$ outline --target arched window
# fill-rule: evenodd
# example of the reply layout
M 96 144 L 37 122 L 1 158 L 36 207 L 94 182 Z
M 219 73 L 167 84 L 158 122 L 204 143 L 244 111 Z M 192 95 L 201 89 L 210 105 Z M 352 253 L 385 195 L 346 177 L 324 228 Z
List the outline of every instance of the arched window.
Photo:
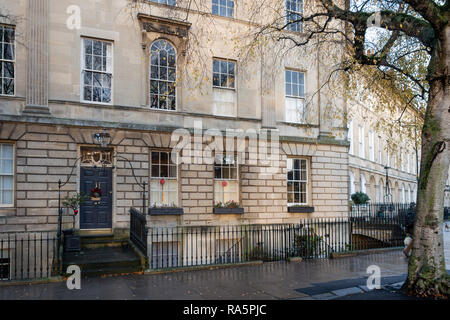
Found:
M 405 185 L 403 184 L 402 183 L 401 190 L 401 201 L 402 203 L 406 203 L 405 189 Z
M 150 108 L 169 110 L 176 110 L 176 53 L 174 47 L 167 40 L 158 40 L 153 42 L 150 49 Z
M 349 171 L 349 175 L 350 191 L 349 189 L 350 193 L 350 198 L 351 200 L 351 196 L 354 192 L 355 194 L 355 180 L 354 175 L 352 171 Z
M 362 174 L 360 174 L 360 191 L 364 193 L 366 193 L 366 180 L 364 175 Z
M 380 179 L 378 186 L 378 202 L 380 202 L 380 203 L 384 201 L 384 184 L 382 179 Z

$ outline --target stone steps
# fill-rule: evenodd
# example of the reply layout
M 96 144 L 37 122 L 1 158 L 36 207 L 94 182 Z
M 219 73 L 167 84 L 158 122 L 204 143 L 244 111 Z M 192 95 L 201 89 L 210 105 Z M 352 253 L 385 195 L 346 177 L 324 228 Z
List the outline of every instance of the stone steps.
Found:
M 81 241 L 81 249 L 92 249 L 106 247 L 118 247 L 128 245 L 128 238 L 120 238 L 112 234 L 107 234 L 103 235 L 80 235 Z
M 133 273 L 142 271 L 145 269 L 145 265 L 143 265 L 141 257 L 138 256 L 134 250 L 129 244 L 123 245 L 113 245 L 107 242 L 100 242 L 95 243 L 90 243 L 90 245 L 98 245 L 101 247 L 84 247 L 78 252 L 65 252 L 63 258 L 63 270 L 67 270 L 68 265 L 75 265 L 80 266 L 82 277 L 100 276 L 110 274 L 116 274 Z M 101 239 L 97 239 L 94 241 L 98 241 Z M 116 240 L 120 242 L 124 240 Z

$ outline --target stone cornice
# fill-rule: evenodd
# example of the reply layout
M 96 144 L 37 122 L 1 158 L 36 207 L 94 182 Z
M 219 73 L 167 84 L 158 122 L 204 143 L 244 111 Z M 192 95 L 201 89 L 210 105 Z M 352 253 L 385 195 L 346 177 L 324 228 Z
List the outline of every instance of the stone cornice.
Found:
M 169 35 L 173 35 L 178 37 L 185 38 L 187 37 L 187 33 L 190 27 L 191 27 L 191 23 L 173 19 L 166 18 L 140 13 L 138 13 L 137 17 L 141 21 L 143 30 L 147 32 L 155 32 Z

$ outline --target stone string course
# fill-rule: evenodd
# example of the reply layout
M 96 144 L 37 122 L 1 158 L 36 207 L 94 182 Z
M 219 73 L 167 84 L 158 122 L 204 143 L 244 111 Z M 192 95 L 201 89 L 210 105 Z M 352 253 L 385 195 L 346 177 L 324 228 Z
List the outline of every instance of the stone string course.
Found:
M 283 142 L 279 144 L 278 157 L 274 159 L 254 159 L 254 147 L 248 147 L 245 153 L 245 160 L 240 167 L 240 201 L 244 209 L 244 215 L 218 215 L 213 213 L 214 173 L 213 164 L 180 164 L 178 169 L 179 193 L 179 205 L 184 208 L 184 215 L 175 217 L 159 216 L 147 217 L 150 225 L 204 225 L 250 223 L 292 223 L 304 218 L 321 217 L 341 217 L 348 214 L 348 156 L 346 147 L 315 144 L 287 143 Z M 0 141 L 14 143 L 16 147 L 15 204 L 13 208 L 0 208 L 0 232 L 19 231 L 57 230 L 58 180 L 65 181 L 70 173 L 73 165 L 79 156 L 80 146 L 93 146 L 92 134 L 98 130 L 87 128 L 25 124 L 1 123 L 0 128 Z M 139 183 L 149 182 L 150 153 L 152 149 L 171 149 L 175 144 L 168 133 L 111 130 L 111 146 L 115 148 L 117 155 L 129 159 Z M 129 228 L 129 207 L 142 208 L 141 188 L 137 185 L 128 162 L 118 157 L 116 160 L 113 178 L 113 228 Z M 286 175 L 286 159 L 295 156 L 308 157 L 311 171 L 311 205 L 315 207 L 315 212 L 306 214 L 287 212 Z M 62 198 L 77 191 L 79 170 L 77 165 L 74 170 L 74 174 L 63 188 Z M 204 140 L 202 147 L 207 146 Z

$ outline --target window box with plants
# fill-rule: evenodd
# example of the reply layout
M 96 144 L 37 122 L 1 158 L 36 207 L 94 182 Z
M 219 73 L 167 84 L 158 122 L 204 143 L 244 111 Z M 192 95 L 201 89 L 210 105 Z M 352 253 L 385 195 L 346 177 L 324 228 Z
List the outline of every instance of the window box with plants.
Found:
M 149 208 L 148 213 L 150 215 L 182 215 L 184 212 L 183 208 L 179 207 L 178 207 L 174 204 L 154 204 Z
M 291 213 L 312 213 L 314 212 L 314 208 L 313 206 L 303 205 L 291 205 L 289 206 L 288 207 L 288 212 Z
M 214 203 L 214 208 L 213 210 L 215 214 L 242 214 L 244 213 L 244 209 L 242 207 L 241 208 L 239 203 L 234 201 L 235 200 L 230 200 L 230 201 L 223 203 L 225 202 L 220 202 Z

